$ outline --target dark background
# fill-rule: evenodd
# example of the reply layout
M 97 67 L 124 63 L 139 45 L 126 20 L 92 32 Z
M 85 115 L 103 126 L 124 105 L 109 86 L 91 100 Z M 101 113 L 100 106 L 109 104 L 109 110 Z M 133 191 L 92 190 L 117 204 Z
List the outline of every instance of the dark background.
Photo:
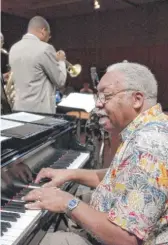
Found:
M 90 66 L 94 65 L 98 68 L 99 77 L 103 74 L 108 65 L 125 60 L 137 62 L 148 66 L 156 76 L 159 84 L 159 101 L 165 109 L 168 108 L 168 81 L 167 77 L 168 71 L 168 0 L 161 3 L 152 3 L 143 5 L 141 8 L 132 7 L 118 10 L 107 10 L 103 12 L 94 12 L 79 16 L 57 18 L 52 16 L 52 18 L 47 18 L 51 26 L 52 34 L 51 42 L 56 49 L 61 49 L 66 50 L 67 58 L 72 64 L 79 63 L 82 65 L 83 69 L 80 76 L 72 80 L 73 84 L 77 90 L 82 87 L 83 82 L 89 82 L 91 85 L 90 70 Z M 26 32 L 27 24 L 29 19 L 12 15 L 2 12 L 2 31 L 5 37 L 5 47 L 8 51 L 12 44 L 19 40 Z

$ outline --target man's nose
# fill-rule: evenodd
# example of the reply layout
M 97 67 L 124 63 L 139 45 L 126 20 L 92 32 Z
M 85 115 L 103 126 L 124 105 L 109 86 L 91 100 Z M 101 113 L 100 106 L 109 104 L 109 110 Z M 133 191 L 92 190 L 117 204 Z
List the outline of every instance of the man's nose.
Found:
M 96 108 L 103 108 L 103 104 L 100 100 L 99 97 L 96 101 Z

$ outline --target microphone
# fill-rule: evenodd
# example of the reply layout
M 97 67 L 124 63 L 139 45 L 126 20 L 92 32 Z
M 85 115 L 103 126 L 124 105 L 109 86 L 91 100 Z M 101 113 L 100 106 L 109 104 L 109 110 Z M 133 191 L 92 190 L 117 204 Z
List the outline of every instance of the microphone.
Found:
M 93 81 L 93 86 L 96 90 L 97 84 L 98 86 L 99 78 L 97 72 L 96 67 L 92 67 L 90 68 L 92 83 Z

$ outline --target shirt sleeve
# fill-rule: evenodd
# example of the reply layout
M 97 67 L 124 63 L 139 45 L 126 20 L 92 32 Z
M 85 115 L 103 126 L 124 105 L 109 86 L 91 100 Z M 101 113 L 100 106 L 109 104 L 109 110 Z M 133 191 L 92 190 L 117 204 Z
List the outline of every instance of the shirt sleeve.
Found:
M 56 58 L 56 52 L 52 45 L 48 45 L 45 50 L 42 57 L 41 58 L 40 62 L 43 69 L 52 84 L 53 83 L 58 88 L 60 88 L 64 86 L 66 82 L 67 75 L 66 66 L 64 61 L 57 61 Z
M 147 240 L 152 232 L 154 231 L 160 222 L 166 222 L 163 219 L 164 215 L 163 215 L 168 207 L 168 202 L 167 198 L 168 190 L 168 170 L 167 153 L 168 151 L 166 143 L 168 144 L 168 137 L 162 132 L 152 132 L 149 130 L 139 132 L 130 145 L 128 151 L 129 153 L 124 158 L 119 167 L 120 171 L 116 175 L 115 191 L 116 197 L 111 206 L 108 216 L 109 221 L 132 233 L 142 240 Z

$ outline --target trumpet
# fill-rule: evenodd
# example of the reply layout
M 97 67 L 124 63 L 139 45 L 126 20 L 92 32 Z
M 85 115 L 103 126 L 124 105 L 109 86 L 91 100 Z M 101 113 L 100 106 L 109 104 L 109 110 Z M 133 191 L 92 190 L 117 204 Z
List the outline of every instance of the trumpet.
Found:
M 69 61 L 66 60 L 65 62 L 67 67 L 67 71 L 71 77 L 76 77 L 80 74 L 82 70 L 82 66 L 79 64 L 72 65 Z
M 9 76 L 6 82 L 6 85 L 4 87 L 7 98 L 9 103 L 11 107 L 13 107 L 15 96 L 15 91 L 13 77 L 13 73 L 14 72 L 10 71 Z M 1 53 L 6 54 L 4 55 L 9 55 L 8 51 L 2 48 L 1 49 Z

